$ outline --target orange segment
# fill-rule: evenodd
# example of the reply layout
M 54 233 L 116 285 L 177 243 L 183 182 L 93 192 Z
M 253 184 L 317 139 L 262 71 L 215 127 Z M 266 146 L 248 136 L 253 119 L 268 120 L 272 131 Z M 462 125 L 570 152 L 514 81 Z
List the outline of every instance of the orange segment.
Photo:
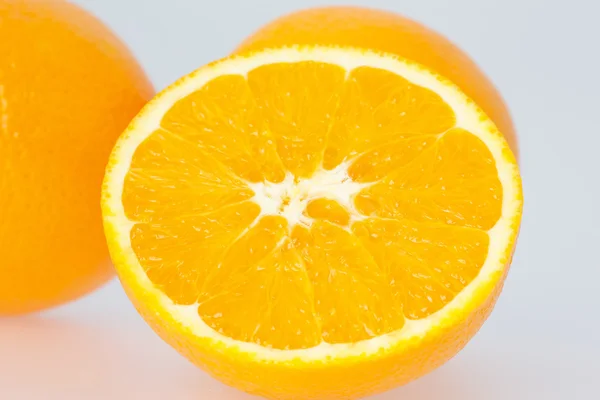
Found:
M 502 206 L 502 187 L 492 155 L 483 142 L 472 134 L 462 129 L 453 129 L 411 163 L 394 172 L 384 179 L 370 187 L 365 189 L 357 196 L 356 205 L 359 211 L 364 214 L 390 218 L 399 218 L 425 222 L 429 221 L 452 225 L 466 226 L 487 230 L 493 227 L 500 217 Z
M 401 328 L 404 322 L 401 305 L 393 294 L 388 277 L 372 256 L 356 237 L 342 228 L 323 221 L 316 221 L 310 230 L 298 226 L 292 233 L 294 244 L 300 251 L 309 277 L 314 288 L 315 310 L 322 327 L 323 340 L 329 343 L 339 343 L 354 342 L 378 336 Z
M 375 182 L 386 176 L 392 172 L 406 165 L 418 156 L 426 149 L 433 145 L 438 139 L 438 135 L 421 135 L 423 136 L 411 137 L 397 140 L 377 147 L 360 155 L 348 168 L 348 174 L 354 181 L 361 182 Z
M 311 200 L 306 207 L 305 214 L 310 217 L 316 219 L 323 219 L 336 224 L 343 225 L 348 225 L 350 218 L 348 211 L 335 200 L 320 198 L 319 199 Z
M 170 218 L 209 213 L 218 208 L 250 199 L 255 193 L 240 179 L 230 174 L 224 166 L 211 156 L 171 133 L 159 129 L 153 133 L 137 148 L 124 183 L 122 198 L 124 208 L 128 218 L 134 221 L 157 221 Z
M 394 293 L 404 305 L 404 315 L 412 319 L 420 319 L 428 316 L 444 307 L 476 277 L 487 257 L 489 239 L 486 233 L 475 229 L 441 225 L 431 225 L 408 221 L 384 220 L 376 218 L 371 218 L 353 224 L 353 231 L 373 256 L 379 265 L 384 267 Z
M 152 223 L 135 224 L 131 232 L 131 244 L 134 251 L 150 280 L 177 304 L 192 304 L 202 297 L 208 296 L 213 282 L 208 280 L 218 268 L 227 250 L 250 223 L 256 218 L 260 211 L 259 207 L 250 201 L 220 209 L 207 215 L 179 217 Z
M 204 150 L 220 161 L 240 177 L 256 183 L 265 179 L 273 182 L 281 182 L 284 177 L 283 167 L 276 152 L 275 143 L 266 123 L 258 109 L 246 80 L 240 75 L 226 75 L 210 81 L 201 89 L 180 100 L 163 116 L 161 127 L 180 136 L 190 145 Z
M 331 169 L 347 159 L 379 146 L 384 145 L 405 137 L 428 134 L 439 134 L 454 126 L 455 116 L 451 108 L 435 93 L 412 83 L 392 72 L 370 67 L 360 67 L 351 71 L 340 101 L 340 105 L 335 117 L 324 159 L 324 168 Z
M 312 62 L 301 62 L 299 63 L 271 64 L 254 69 L 248 73 L 248 81 L 266 120 L 276 138 L 278 152 L 286 168 L 297 177 L 310 177 L 321 163 L 332 117 L 338 106 L 339 98 L 345 79 L 346 71 L 337 65 Z
M 319 329 L 313 312 L 312 290 L 298 254 L 293 250 L 286 239 L 287 233 L 287 220 L 278 216 L 266 216 L 231 246 L 218 268 L 208 273 L 211 278 L 200 301 L 199 312 L 204 321 L 215 330 L 232 338 L 275 348 L 303 348 L 313 346 L 319 343 Z
M 211 328 L 230 337 L 270 348 L 285 349 L 298 349 L 314 347 L 321 342 L 321 334 L 314 307 L 313 291 L 300 257 L 289 241 L 285 242 L 271 250 L 262 258 L 254 262 L 244 271 L 230 271 L 230 277 L 215 294 L 200 305 L 199 312 L 203 319 Z

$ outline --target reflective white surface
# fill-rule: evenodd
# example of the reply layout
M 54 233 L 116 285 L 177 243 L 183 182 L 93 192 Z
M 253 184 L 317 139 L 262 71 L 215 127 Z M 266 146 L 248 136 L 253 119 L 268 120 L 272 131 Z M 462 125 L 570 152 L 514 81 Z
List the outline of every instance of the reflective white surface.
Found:
M 189 363 L 163 342 L 144 323 L 127 300 L 117 282 L 113 282 L 94 296 L 43 316 L 0 320 L 0 398 L 14 400 L 144 399 L 149 400 L 173 399 L 248 400 L 259 399 L 222 385 Z M 372 400 L 433 400 L 582 399 L 595 399 L 600 389 L 592 379 L 598 372 L 598 357 L 589 351 L 596 339 L 569 342 L 570 338 L 562 338 L 552 333 L 538 337 L 532 325 L 508 315 L 508 305 L 502 305 L 481 332 L 456 358 L 431 374 L 402 388 L 372 398 Z
M 598 49 L 600 4 L 592 0 L 453 0 L 365 0 L 359 1 L 283 0 L 77 0 L 117 30 L 139 58 L 158 89 L 203 64 L 227 54 L 241 39 L 262 23 L 293 9 L 322 4 L 362 4 L 394 10 L 415 18 L 448 35 L 476 59 L 502 91 L 513 113 L 519 134 L 526 203 L 521 235 L 513 266 L 497 308 L 479 334 L 455 359 L 431 374 L 401 389 L 372 398 L 376 400 L 575 400 L 600 399 L 598 377 L 600 370 L 600 263 L 597 251 L 600 244 L 600 53 Z M 143 323 L 115 281 L 84 299 L 43 315 L 0 320 L 0 400 L 170 399 L 246 400 L 254 398 L 223 386 L 187 362 L 164 343 Z

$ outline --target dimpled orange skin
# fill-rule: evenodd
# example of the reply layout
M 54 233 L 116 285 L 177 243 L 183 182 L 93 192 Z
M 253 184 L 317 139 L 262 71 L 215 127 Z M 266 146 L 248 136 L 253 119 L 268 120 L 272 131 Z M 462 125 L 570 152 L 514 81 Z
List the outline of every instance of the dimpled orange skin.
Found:
M 508 110 L 500 94 L 489 79 L 467 54 L 442 35 L 413 20 L 391 12 L 359 7 L 322 7 L 303 10 L 281 17 L 264 26 L 250 36 L 236 49 L 236 53 L 261 50 L 265 48 L 295 45 L 324 45 L 347 46 L 362 48 L 389 53 L 418 62 L 450 80 L 462 89 L 494 122 L 505 137 L 514 153 L 518 157 L 518 145 L 514 127 Z
M 151 84 L 130 52 L 106 26 L 81 8 L 63 1 L 37 1 L 1 0 L 0 5 L 0 315 L 19 314 L 41 310 L 73 300 L 95 289 L 113 276 L 103 232 L 99 201 L 103 173 L 111 149 L 117 138 L 132 118 L 154 93 Z

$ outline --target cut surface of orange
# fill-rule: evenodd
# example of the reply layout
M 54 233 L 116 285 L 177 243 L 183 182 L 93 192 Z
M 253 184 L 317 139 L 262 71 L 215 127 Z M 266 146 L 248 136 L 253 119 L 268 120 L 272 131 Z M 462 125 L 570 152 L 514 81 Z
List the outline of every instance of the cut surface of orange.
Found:
M 141 314 L 168 343 L 220 380 L 243 390 L 276 399 L 356 399 L 408 382 L 442 364 L 462 348 L 490 314 L 508 269 L 519 228 L 522 202 L 518 165 L 505 140 L 488 118 L 456 86 L 419 65 L 389 55 L 332 47 L 295 47 L 234 56 L 202 68 L 169 87 L 146 106 L 117 143 L 110 160 L 104 184 L 102 206 L 109 247 L 123 285 Z

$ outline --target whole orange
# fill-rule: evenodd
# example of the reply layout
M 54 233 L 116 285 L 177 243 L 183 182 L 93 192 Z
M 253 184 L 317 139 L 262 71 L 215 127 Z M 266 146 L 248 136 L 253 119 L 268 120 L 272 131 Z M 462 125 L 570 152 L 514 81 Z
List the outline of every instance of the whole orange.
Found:
M 117 138 L 132 118 L 153 94 L 152 85 L 126 46 L 100 21 L 79 7 L 63 1 L 1 0 L 0 5 L 0 315 L 24 313 L 44 309 L 78 298 L 103 284 L 113 276 L 103 233 L 99 202 L 102 177 L 109 153 Z
M 367 8 L 342 6 L 306 9 L 281 17 L 262 27 L 243 42 L 235 53 L 260 50 L 265 48 L 295 45 L 326 45 L 349 46 L 390 53 L 415 61 L 422 64 L 454 82 L 486 112 L 506 138 L 513 151 L 517 155 L 517 140 L 513 124 L 508 110 L 501 96 L 489 79 L 467 54 L 442 35 L 413 20 L 391 12 Z

